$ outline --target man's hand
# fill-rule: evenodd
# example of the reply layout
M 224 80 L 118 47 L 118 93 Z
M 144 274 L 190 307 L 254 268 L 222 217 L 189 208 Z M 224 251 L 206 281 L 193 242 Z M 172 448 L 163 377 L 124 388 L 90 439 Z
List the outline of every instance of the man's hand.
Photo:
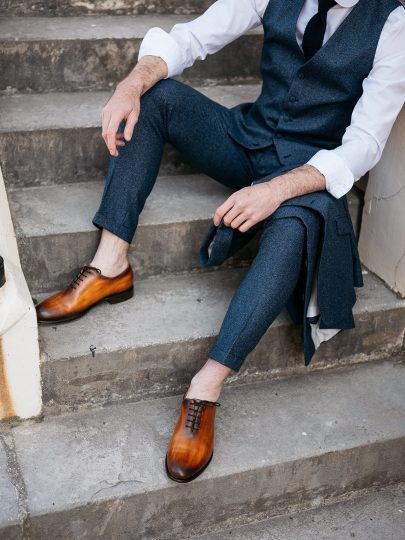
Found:
M 124 146 L 125 142 L 120 140 L 123 136 L 127 142 L 130 140 L 135 126 L 139 116 L 141 91 L 124 81 L 118 85 L 116 90 L 110 100 L 104 108 L 102 112 L 102 136 L 112 156 L 118 156 L 117 146 Z M 120 124 L 122 120 L 126 121 L 124 133 L 117 133 Z
M 118 156 L 117 146 L 125 146 L 124 138 L 126 142 L 131 140 L 135 126 L 138 120 L 140 111 L 140 99 L 142 95 L 160 80 L 166 77 L 168 73 L 168 69 L 166 64 L 160 57 L 152 56 L 145 56 L 138 63 L 133 70 L 123 81 L 119 83 L 113 95 L 102 111 L 102 136 L 112 156 Z M 117 133 L 119 125 L 123 120 L 127 122 L 123 133 Z
M 245 233 L 254 225 L 272 215 L 283 202 L 293 197 L 316 191 L 323 191 L 326 186 L 325 178 L 316 168 L 310 165 L 305 165 L 268 181 L 244 188 L 231 195 L 216 211 L 214 217 L 214 224 L 218 227 L 222 219 L 227 226 Z
M 246 232 L 254 225 L 270 216 L 280 205 L 283 201 L 278 188 L 270 181 L 244 188 L 231 195 L 217 210 L 214 216 L 214 223 L 217 227 L 223 218 L 225 225 L 234 229 L 238 229 L 242 232 Z

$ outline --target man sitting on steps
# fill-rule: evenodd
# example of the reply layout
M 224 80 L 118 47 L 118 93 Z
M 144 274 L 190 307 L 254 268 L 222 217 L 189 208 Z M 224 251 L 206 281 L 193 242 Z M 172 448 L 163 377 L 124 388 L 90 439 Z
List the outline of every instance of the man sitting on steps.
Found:
M 173 479 L 184 483 L 201 474 L 213 455 L 215 410 L 225 379 L 232 372 L 236 372 L 285 305 L 296 322 L 303 321 L 305 361 L 309 363 L 317 346 L 343 329 L 353 327 L 354 287 L 362 285 L 361 268 L 345 195 L 356 181 L 377 163 L 405 96 L 405 11 L 399 0 L 218 0 L 201 16 L 189 23 L 175 25 L 170 34 L 156 27 L 148 31 L 141 45 L 138 64 L 116 89 L 102 113 L 102 135 L 112 156 L 100 207 L 93 222 L 103 233 L 95 256 L 68 287 L 37 306 L 38 322 L 55 324 L 80 317 L 101 301 L 116 303 L 133 297 L 133 275 L 127 256 L 143 208 L 158 175 L 164 144 L 169 142 L 200 170 L 233 190 L 233 194 L 217 209 L 201 254 L 204 265 L 218 265 L 260 229 L 261 237 L 258 252 L 231 302 L 217 338 L 203 367 L 195 374 L 182 402 L 180 414 L 166 457 L 167 474 Z M 229 110 L 172 77 L 262 23 L 265 32 L 261 63 L 262 91 L 255 103 L 244 103 Z

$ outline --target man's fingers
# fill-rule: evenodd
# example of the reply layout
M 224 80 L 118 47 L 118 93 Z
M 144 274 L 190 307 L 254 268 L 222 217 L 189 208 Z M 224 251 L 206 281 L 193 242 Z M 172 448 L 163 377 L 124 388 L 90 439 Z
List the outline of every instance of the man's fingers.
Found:
M 215 226 L 219 226 L 220 223 L 223 218 L 228 211 L 234 206 L 235 202 L 233 196 L 231 196 L 217 209 L 214 215 L 214 222 Z
M 103 110 L 102 115 L 102 136 L 107 146 L 107 129 L 111 118 L 111 114 L 110 113 Z
M 116 157 L 118 154 L 116 146 L 116 137 L 119 125 L 122 119 L 121 115 L 117 116 L 112 116 L 108 125 L 106 134 L 107 138 L 107 145 L 111 155 Z
M 126 141 L 130 141 L 132 137 L 134 129 L 135 126 L 138 119 L 138 112 L 134 110 L 132 110 L 127 119 L 125 128 L 124 132 L 124 136 Z
M 256 222 L 254 220 L 250 219 L 248 219 L 240 226 L 238 230 L 241 232 L 245 232 L 249 230 Z
M 229 227 L 234 220 L 241 214 L 243 213 L 243 210 L 237 203 L 224 215 L 223 220 L 225 225 Z
M 248 220 L 248 216 L 244 213 L 240 213 L 236 218 L 232 220 L 231 225 L 230 223 L 231 228 L 236 229 L 240 227 L 244 222 Z M 227 217 L 228 216 L 225 216 L 225 220 Z

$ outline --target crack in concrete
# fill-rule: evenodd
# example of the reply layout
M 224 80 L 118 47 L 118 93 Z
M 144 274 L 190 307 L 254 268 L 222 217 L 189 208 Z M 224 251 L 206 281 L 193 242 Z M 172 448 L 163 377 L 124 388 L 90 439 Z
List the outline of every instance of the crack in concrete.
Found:
M 394 271 L 394 283 L 398 291 L 399 289 L 400 291 L 400 287 L 398 284 L 398 280 L 397 275 L 399 270 L 402 263 L 405 258 L 405 251 L 400 258 L 395 266 Z
M 127 480 L 121 480 L 118 478 L 119 479 L 115 482 L 111 482 L 104 480 L 99 483 L 103 484 L 107 484 L 105 486 L 99 489 L 95 492 L 93 494 L 92 499 L 94 500 L 95 497 L 100 493 L 107 490 L 108 491 L 112 490 L 117 487 L 121 485 L 130 484 L 143 484 L 144 482 L 145 481 L 135 479 Z
M 17 497 L 18 518 L 19 520 L 21 531 L 21 540 L 28 540 L 32 539 L 32 528 L 31 517 L 28 508 L 28 498 L 26 486 L 18 459 L 17 453 L 14 440 L 12 433 L 0 432 L 0 442 L 3 446 L 7 461 L 7 471 L 10 480 L 16 491 Z
M 405 185 L 398 189 L 395 193 L 386 196 L 382 196 L 374 195 L 364 201 L 366 205 L 372 201 L 377 201 L 388 200 L 393 198 L 397 196 L 405 189 Z

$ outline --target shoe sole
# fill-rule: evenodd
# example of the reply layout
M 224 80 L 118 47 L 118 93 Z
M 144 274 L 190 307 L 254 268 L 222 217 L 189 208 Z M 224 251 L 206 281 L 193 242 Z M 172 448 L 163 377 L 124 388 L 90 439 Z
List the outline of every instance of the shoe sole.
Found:
M 92 305 L 87 309 L 73 316 L 67 318 L 55 320 L 49 320 L 43 321 L 39 320 L 37 321 L 39 325 L 56 325 L 71 322 L 80 318 L 87 314 L 91 309 L 104 302 L 111 304 L 118 304 L 128 300 L 132 298 L 134 294 L 134 289 L 132 286 L 130 289 L 102 299 Z
M 212 453 L 207 463 L 198 471 L 191 476 L 185 479 L 180 479 L 175 477 L 171 475 L 168 469 L 167 460 L 167 455 L 166 453 L 165 462 L 165 466 L 166 472 L 169 478 L 174 481 L 180 483 L 186 483 L 191 481 L 198 477 L 198 476 L 204 472 L 204 471 L 209 465 L 213 457 L 213 453 Z

